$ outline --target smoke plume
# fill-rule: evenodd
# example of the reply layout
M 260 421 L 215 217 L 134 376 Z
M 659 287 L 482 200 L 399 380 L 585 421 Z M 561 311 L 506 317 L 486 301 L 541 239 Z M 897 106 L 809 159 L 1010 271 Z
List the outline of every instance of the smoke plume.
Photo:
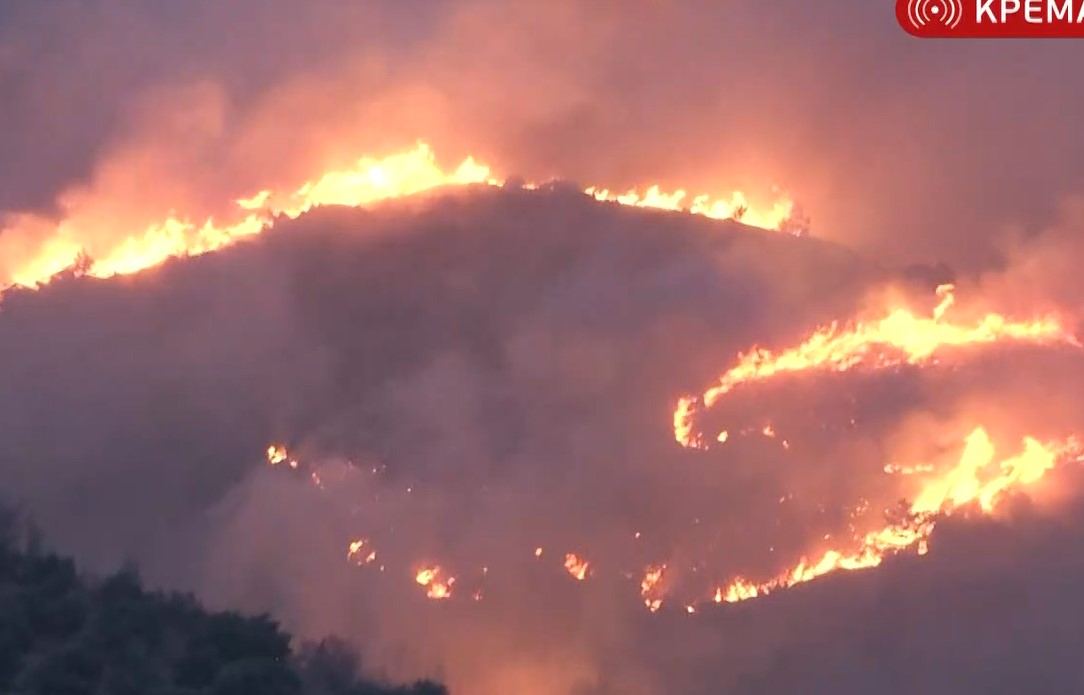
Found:
M 423 138 L 451 162 L 472 154 L 510 174 L 623 188 L 657 182 L 694 191 L 742 190 L 763 201 L 780 185 L 814 217 L 816 238 L 798 238 L 700 218 L 603 204 L 568 190 L 473 189 L 398 200 L 365 210 L 323 207 L 224 250 L 116 278 L 69 277 L 4 294 L 0 320 L 0 486 L 35 517 L 50 541 L 96 572 L 134 559 L 153 584 L 192 590 L 216 606 L 272 611 L 305 638 L 336 634 L 355 644 L 368 668 L 393 678 L 438 677 L 467 694 L 587 695 L 835 690 L 841 692 L 1067 692 L 1081 688 L 1075 588 L 1081 578 L 1079 473 L 1061 466 L 993 516 L 951 518 L 938 527 L 927 557 L 890 556 L 879 570 L 839 574 L 745 603 L 714 605 L 711 592 L 733 576 L 769 577 L 834 540 L 863 531 L 918 488 L 885 467 L 958 460 L 965 436 L 981 424 L 1006 458 L 1029 436 L 1050 441 L 1084 429 L 1080 354 L 1070 345 L 995 345 L 921 368 L 801 375 L 757 384 L 698 414 L 697 427 L 727 444 L 690 452 L 674 441 L 672 415 L 679 396 L 702 391 L 753 344 L 781 350 L 829 321 L 876 314 L 890 300 L 929 310 L 946 273 L 955 277 L 962 315 L 1058 313 L 1078 329 L 1081 170 L 1073 139 L 1084 101 L 1063 87 L 1078 49 L 1066 44 L 915 42 L 878 3 L 729 2 L 266 2 L 168 4 L 118 0 L 58 4 L 0 0 L 0 278 L 51 245 L 72 240 L 95 257 L 174 211 L 198 219 L 223 215 L 237 198 L 290 187 Z M 641 588 L 645 568 L 665 566 L 656 587 Z M 434 580 L 452 596 L 431 600 Z M 286 450 L 269 466 L 268 446 Z

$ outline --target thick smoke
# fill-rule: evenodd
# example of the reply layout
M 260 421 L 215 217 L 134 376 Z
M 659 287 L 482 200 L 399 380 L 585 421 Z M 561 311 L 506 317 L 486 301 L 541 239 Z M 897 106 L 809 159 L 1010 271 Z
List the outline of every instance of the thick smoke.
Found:
M 786 187 L 805 205 L 822 233 L 869 251 L 984 268 L 1000 258 L 1001 241 L 1020 225 L 1033 229 L 1051 223 L 1064 196 L 1081 190 L 1081 173 L 1075 135 L 1084 102 L 1069 88 L 1081 49 L 1067 43 L 917 41 L 901 32 L 885 3 L 728 0 L 720 3 L 666 1 L 512 3 L 490 0 L 383 2 L 190 2 L 181 10 L 154 2 L 105 0 L 61 4 L 3 0 L 0 30 L 0 123 L 0 209 L 77 219 L 79 240 L 93 253 L 172 210 L 198 218 L 265 187 L 290 187 L 365 154 L 392 151 L 425 137 L 450 161 L 471 152 L 509 172 L 544 179 L 555 175 L 615 187 L 657 182 L 715 193 L 739 188 L 762 200 L 771 185 Z M 47 231 L 22 221 L 20 234 L 3 234 L 4 265 L 27 253 Z
M 817 233 L 863 252 L 690 218 L 621 209 L 558 192 L 491 191 L 386 205 L 370 212 L 323 209 L 232 249 L 107 282 L 79 277 L 5 295 L 0 315 L 0 485 L 34 515 L 51 541 L 97 571 L 134 559 L 154 584 L 191 589 L 217 605 L 274 611 L 307 638 L 335 632 L 356 644 L 370 667 L 395 677 L 442 676 L 461 693 L 552 695 L 808 691 L 913 692 L 1071 691 L 1081 689 L 1075 587 L 1081 580 L 1078 481 L 1064 473 L 1004 519 L 950 525 L 925 559 L 901 558 L 874 572 L 831 579 L 757 602 L 685 615 L 680 606 L 736 574 L 770 575 L 808 551 L 912 492 L 882 465 L 957 456 L 963 434 L 984 423 L 1011 454 L 1024 434 L 1055 437 L 1084 429 L 1079 358 L 1069 350 L 997 349 L 947 369 L 779 381 L 724 401 L 702 424 L 755 432 L 709 453 L 683 451 L 672 440 L 669 418 L 677 395 L 701 389 L 750 344 L 789 345 L 814 326 L 876 305 L 885 282 L 927 307 L 933 284 L 903 289 L 878 261 L 945 260 L 961 272 L 961 301 L 1026 314 L 1055 307 L 1079 317 L 1080 212 L 1070 202 L 1082 183 L 1073 137 L 1084 103 L 1062 86 L 1079 50 L 1068 44 L 918 42 L 905 36 L 879 3 L 733 2 L 187 2 L 0 3 L 0 206 L 23 233 L 0 232 L 0 272 L 7 274 L 67 217 L 92 255 L 171 210 L 213 215 L 237 196 L 295 184 L 365 154 L 394 151 L 422 136 L 450 161 L 469 153 L 534 179 L 559 176 L 618 187 L 654 181 L 701 190 L 789 188 L 813 215 Z M 412 578 L 421 564 L 438 564 L 459 578 L 451 602 L 431 602 Z M 667 611 L 647 613 L 637 589 L 644 566 L 667 561 Z M 263 449 L 274 440 L 288 445 L 299 467 L 267 467 Z M 560 566 L 567 551 L 591 561 L 589 580 L 578 583 Z M 346 550 L 353 539 L 368 538 L 378 558 L 360 567 Z M 776 440 L 754 434 L 771 422 Z
M 787 380 L 732 397 L 705 416 L 704 426 L 775 427 L 778 439 L 751 435 L 709 452 L 687 452 L 673 443 L 669 415 L 677 395 L 704 386 L 750 344 L 787 345 L 815 325 L 876 303 L 890 274 L 835 246 L 695 218 L 625 209 L 564 192 L 476 191 L 382 206 L 370 211 L 325 208 L 231 249 L 115 280 L 73 279 L 7 295 L 0 321 L 5 390 L 0 451 L 4 490 L 34 513 L 50 539 L 99 571 L 133 558 L 155 584 L 192 589 L 216 605 L 273 611 L 305 637 L 334 633 L 355 642 L 370 667 L 393 677 L 439 676 L 464 693 L 695 693 L 832 683 L 843 668 L 869 687 L 886 683 L 879 668 L 901 668 L 893 648 L 916 650 L 925 633 L 912 625 L 865 633 L 898 603 L 956 601 L 952 577 L 985 577 L 990 565 L 954 560 L 960 546 L 988 549 L 998 572 L 1034 579 L 1032 568 L 1013 565 L 1029 541 L 1011 539 L 1053 522 L 1026 508 L 1011 528 L 994 524 L 937 542 L 928 564 L 904 562 L 749 604 L 683 613 L 683 602 L 708 598 L 714 585 L 737 574 L 770 575 L 819 546 L 823 534 L 846 538 L 848 523 L 877 525 L 881 510 L 911 491 L 880 470 L 886 461 L 920 461 L 957 456 L 962 436 L 976 424 L 988 424 L 1011 454 L 1025 433 L 1056 437 L 1084 426 L 1084 413 L 1065 407 L 1081 376 L 1079 359 L 1060 351 L 997 349 L 956 369 Z M 644 567 L 666 561 L 666 610 L 651 615 L 638 593 Z M 449 602 L 430 601 L 412 577 L 424 565 L 439 565 L 458 579 Z M 932 664 L 928 684 L 946 684 L 944 649 L 966 649 L 947 637 L 914 656 Z M 263 449 L 271 440 L 287 443 L 299 466 L 267 466 Z M 568 551 L 592 562 L 587 581 L 577 582 L 561 566 Z M 1018 641 L 1008 635 L 967 652 L 970 666 Z M 1038 496 L 1071 505 L 1072 481 L 1039 488 Z M 369 565 L 347 557 L 348 544 L 362 537 L 378 555 Z M 1048 618 L 1042 607 L 1014 618 L 1017 631 Z M 933 299 L 928 285 L 905 290 L 919 306 Z M 935 633 L 942 614 L 914 609 Z M 1065 668 L 1050 676 L 1057 684 L 1077 683 Z M 861 650 L 871 638 L 884 647 L 872 656 Z

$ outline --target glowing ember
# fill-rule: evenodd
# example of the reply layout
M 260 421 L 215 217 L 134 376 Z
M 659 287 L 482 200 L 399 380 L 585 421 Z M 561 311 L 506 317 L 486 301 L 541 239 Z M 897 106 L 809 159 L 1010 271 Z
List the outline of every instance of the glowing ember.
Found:
M 295 459 L 291 457 L 285 446 L 281 445 L 273 444 L 268 446 L 266 453 L 266 457 L 269 464 L 273 466 L 279 465 L 285 463 L 291 468 L 298 468 L 298 463 Z
M 376 560 L 377 554 L 369 545 L 369 541 L 365 539 L 358 539 L 349 543 L 347 558 L 359 564 L 369 564 Z
M 443 579 L 443 571 L 441 567 L 437 566 L 423 568 L 416 573 L 415 578 L 416 583 L 427 589 L 427 597 L 434 600 L 441 600 L 450 598 L 452 595 L 452 587 L 456 581 L 455 577 L 450 577 Z
M 571 576 L 578 580 L 582 581 L 586 578 L 590 563 L 582 559 L 575 554 L 570 553 L 566 555 L 564 566 Z
M 646 569 L 640 585 L 641 590 L 640 592 L 645 604 L 652 612 L 656 612 L 661 608 L 663 601 L 656 594 L 657 587 L 663 576 L 667 568 L 665 564 L 657 566 L 651 566 Z

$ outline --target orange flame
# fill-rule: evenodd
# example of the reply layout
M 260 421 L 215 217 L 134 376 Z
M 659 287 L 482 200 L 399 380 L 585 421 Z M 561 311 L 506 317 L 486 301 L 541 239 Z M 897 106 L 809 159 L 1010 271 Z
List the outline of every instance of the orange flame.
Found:
M 663 603 L 662 599 L 656 595 L 656 589 L 664 574 L 667 568 L 666 564 L 655 566 L 650 566 L 646 569 L 640 585 L 641 589 L 641 594 L 645 604 L 651 612 L 655 612 L 659 610 Z
M 586 578 L 590 563 L 582 559 L 575 554 L 570 553 L 566 555 L 564 566 L 571 576 L 582 582 Z
M 701 439 L 694 429 L 691 417 L 699 401 L 710 408 L 722 397 L 741 385 L 763 381 L 782 374 L 813 370 L 844 371 L 860 366 L 879 369 L 905 364 L 924 364 L 945 348 L 1009 341 L 1045 345 L 1059 342 L 1079 346 L 1079 342 L 1065 327 L 1059 317 L 1053 314 L 1026 321 L 1013 321 L 998 313 L 988 313 L 973 324 L 956 324 L 943 321 L 944 315 L 955 300 L 952 285 L 943 285 L 937 289 L 941 300 L 930 317 L 917 316 L 908 309 L 897 309 L 875 322 L 859 322 L 843 330 L 835 323 L 819 329 L 798 345 L 776 353 L 758 348 L 738 356 L 738 363 L 720 377 L 717 384 L 704 392 L 699 400 L 689 396 L 681 398 L 673 416 L 675 440 L 688 448 L 700 448 Z
M 376 560 L 377 555 L 375 550 L 369 549 L 365 552 L 369 545 L 369 541 L 365 539 L 358 539 L 351 542 L 348 547 L 347 558 L 359 564 L 369 564 Z
M 774 203 L 769 211 L 758 211 L 751 208 L 742 192 L 734 192 L 729 200 L 713 199 L 710 195 L 704 194 L 694 197 L 687 206 L 682 204 L 687 197 L 687 191 L 679 190 L 669 193 L 662 191 L 658 185 L 653 185 L 642 193 L 632 190 L 620 195 L 594 186 L 585 189 L 585 193 L 600 201 L 618 203 L 624 205 L 675 211 L 683 211 L 716 219 L 733 219 L 756 227 L 779 230 L 790 219 L 794 209 L 794 203 L 790 199 L 784 198 Z
M 382 158 L 362 157 L 350 169 L 328 172 L 287 192 L 266 190 L 233 201 L 234 209 L 221 220 L 196 218 L 170 212 L 110 248 L 95 250 L 94 259 L 81 272 L 99 277 L 134 273 L 177 256 L 194 256 L 214 251 L 267 229 L 277 215 L 293 219 L 315 207 L 328 205 L 363 206 L 394 198 L 416 194 L 442 186 L 480 184 L 498 186 L 504 183 L 491 175 L 491 168 L 469 156 L 455 169 L 443 170 L 428 144 L 420 141 L 415 147 Z M 72 266 L 84 250 L 85 239 L 99 237 L 100 215 L 74 208 L 57 227 L 30 215 L 19 218 L 8 228 L 0 229 L 0 237 L 15 239 L 41 238 L 43 229 L 51 233 L 32 256 L 0 277 L 0 287 L 10 284 L 32 286 L 46 282 L 57 273 Z M 742 193 L 736 192 L 729 201 L 713 200 L 707 195 L 696 197 L 688 208 L 682 208 L 683 190 L 668 194 L 653 185 L 644 196 L 634 192 L 617 196 L 592 186 L 584 192 L 597 199 L 635 206 L 684 211 L 714 218 L 740 218 L 750 225 L 779 230 L 787 220 L 794 205 L 785 198 L 763 213 L 750 209 Z M 109 224 L 123 223 L 114 219 Z
M 270 465 L 275 466 L 286 462 L 292 468 L 298 468 L 298 463 L 295 459 L 291 457 L 288 451 L 284 445 L 272 444 L 267 447 L 266 454 L 267 460 Z
M 695 409 L 696 399 L 689 397 L 681 397 L 673 413 L 673 426 L 675 439 L 683 446 L 687 448 L 700 448 L 700 443 L 699 439 L 694 433 L 693 414 Z
M 739 578 L 715 590 L 715 601 L 739 602 L 809 581 L 838 570 L 855 570 L 876 567 L 888 556 L 912 547 L 920 554 L 926 554 L 928 541 L 936 525 L 937 515 L 947 515 L 972 505 L 985 514 L 994 511 L 1005 493 L 1015 488 L 1030 485 L 1042 478 L 1061 459 L 1073 454 L 1079 456 L 1081 449 L 1076 439 L 1044 444 L 1033 438 L 1025 438 L 1022 453 L 994 464 L 996 451 L 985 429 L 978 427 L 967 436 L 963 452 L 957 465 L 926 483 L 910 507 L 911 518 L 867 533 L 857 548 L 851 551 L 827 550 L 816 560 L 804 558 L 793 568 L 776 577 L 758 584 Z
M 431 599 L 438 600 L 449 599 L 452 595 L 452 587 L 456 580 L 454 576 L 444 580 L 439 579 L 443 576 L 443 571 L 441 567 L 436 566 L 422 568 L 418 571 L 415 576 L 416 583 L 427 588 L 427 597 Z

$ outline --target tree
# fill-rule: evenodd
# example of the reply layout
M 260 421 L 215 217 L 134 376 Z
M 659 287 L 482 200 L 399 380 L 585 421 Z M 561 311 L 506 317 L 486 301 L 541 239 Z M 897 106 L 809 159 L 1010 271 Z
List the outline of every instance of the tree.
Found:
M 270 616 L 246 616 L 232 612 L 208 613 L 189 595 L 146 591 L 133 567 L 94 582 L 79 575 L 72 560 L 45 551 L 42 545 L 29 546 L 17 516 L 0 507 L 0 693 L 11 695 L 301 695 L 447 695 L 443 687 L 428 682 L 395 688 L 360 679 L 357 658 L 345 643 L 328 639 L 294 656 L 290 638 Z

